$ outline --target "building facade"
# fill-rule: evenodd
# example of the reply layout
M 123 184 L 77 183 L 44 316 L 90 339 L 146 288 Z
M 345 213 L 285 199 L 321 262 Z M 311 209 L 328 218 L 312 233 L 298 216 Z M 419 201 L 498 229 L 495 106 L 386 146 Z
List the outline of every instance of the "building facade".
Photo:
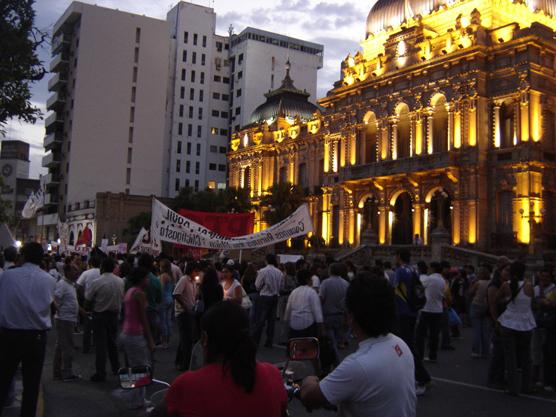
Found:
M 384 245 L 421 243 L 428 244 L 435 238 L 444 238 L 453 245 L 495 251 L 529 248 L 530 252 L 555 247 L 556 146 L 554 109 L 556 104 L 556 2 L 547 0 L 534 5 L 501 0 L 428 1 L 424 0 L 379 0 L 370 11 L 367 21 L 367 35 L 359 52 L 342 61 L 342 79 L 337 81 L 310 118 L 286 113 L 284 106 L 295 113 L 296 104 L 276 106 L 276 117 L 250 125 L 233 136 L 229 156 L 230 185 L 249 187 L 256 202 L 273 182 L 286 181 L 304 185 L 318 235 L 329 245 L 355 246 L 364 243 Z M 261 221 L 265 207 L 258 207 L 259 230 L 267 226 Z

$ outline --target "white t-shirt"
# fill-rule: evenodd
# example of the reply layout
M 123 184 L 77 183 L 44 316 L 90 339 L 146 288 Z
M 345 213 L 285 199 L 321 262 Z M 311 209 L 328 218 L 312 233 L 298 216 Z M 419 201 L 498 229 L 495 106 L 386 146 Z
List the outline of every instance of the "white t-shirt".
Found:
M 83 272 L 80 276 L 76 282 L 79 285 L 84 288 L 85 292 L 86 291 L 88 286 L 95 280 L 100 277 L 100 269 L 98 268 L 92 268 Z
M 320 279 L 317 275 L 313 275 L 311 278 L 311 284 L 312 288 L 313 288 L 318 291 L 320 289 L 321 283 Z
M 77 323 L 78 313 L 78 303 L 75 285 L 71 282 L 65 279 L 62 279 L 57 282 L 54 293 L 55 300 L 58 305 L 58 310 L 56 314 L 56 319 Z
M 349 356 L 330 374 L 320 384 L 320 388 L 327 401 L 334 405 L 338 406 L 338 416 L 343 417 L 416 417 L 416 399 L 413 355 L 407 345 L 398 337 L 392 334 L 385 336 L 367 339 L 360 343 L 357 351 Z
M 306 284 L 293 290 L 288 299 L 285 312 L 285 317 L 291 328 L 297 330 L 302 330 L 307 328 L 314 323 L 323 323 L 323 316 L 320 299 L 316 292 Z
M 420 280 L 425 290 L 426 303 L 422 309 L 422 311 L 430 313 L 443 313 L 443 302 L 446 284 L 444 278 L 439 273 L 434 273 L 430 275 L 420 275 Z

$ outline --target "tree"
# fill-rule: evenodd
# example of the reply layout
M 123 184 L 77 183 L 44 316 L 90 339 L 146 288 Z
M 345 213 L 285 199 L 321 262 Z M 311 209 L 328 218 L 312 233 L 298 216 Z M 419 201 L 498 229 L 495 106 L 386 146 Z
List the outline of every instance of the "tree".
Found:
M 0 23 L 0 133 L 5 134 L 4 127 L 8 119 L 15 117 L 26 122 L 34 123 L 41 114 L 40 110 L 32 105 L 30 101 L 31 96 L 30 87 L 31 83 L 41 80 L 46 73 L 37 55 L 37 50 L 46 38 L 46 34 L 33 27 L 35 15 L 33 8 L 34 0 L 0 0 L 0 12 L 2 16 Z
M 235 212 L 240 213 L 249 211 L 252 206 L 250 199 L 249 191 L 244 189 L 228 188 L 224 190 L 213 190 L 209 189 L 195 192 L 191 187 L 185 187 L 180 190 L 179 194 L 175 198 L 171 207 L 175 210 L 182 208 L 198 211 L 213 212 Z
M 271 225 L 276 224 L 293 213 L 297 208 L 305 202 L 306 194 L 304 190 L 301 186 L 285 182 L 287 183 L 277 183 L 268 189 L 268 194 L 261 199 L 261 207 L 267 207 L 267 209 L 264 213 L 264 217 L 266 222 Z

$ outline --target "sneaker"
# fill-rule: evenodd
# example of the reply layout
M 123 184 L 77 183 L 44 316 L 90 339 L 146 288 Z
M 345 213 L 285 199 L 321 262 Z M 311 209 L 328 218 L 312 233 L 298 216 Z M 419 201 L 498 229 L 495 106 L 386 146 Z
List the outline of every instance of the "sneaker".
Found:
M 424 360 L 425 362 L 430 363 L 437 363 L 437 359 L 435 358 L 425 357 Z
M 415 392 L 417 396 L 422 396 L 426 393 L 427 389 L 426 385 L 416 385 Z
M 104 382 L 106 379 L 105 375 L 95 374 L 90 377 L 90 381 L 95 382 Z
M 64 377 L 61 379 L 65 382 L 67 382 L 79 380 L 82 378 L 78 375 L 72 374 L 72 375 L 65 377 Z

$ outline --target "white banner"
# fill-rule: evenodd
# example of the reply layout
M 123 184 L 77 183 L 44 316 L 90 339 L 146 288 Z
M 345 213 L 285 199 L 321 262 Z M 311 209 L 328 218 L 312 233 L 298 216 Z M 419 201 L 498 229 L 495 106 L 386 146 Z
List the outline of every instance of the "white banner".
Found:
M 231 238 L 222 236 L 187 218 L 178 214 L 157 200 L 153 198 L 152 212 L 151 235 L 154 248 L 161 248 L 161 240 L 192 247 L 222 250 L 235 250 L 260 248 L 313 232 L 313 227 L 308 207 L 305 203 L 287 218 L 265 230 L 254 234 Z
M 143 253 L 147 253 L 156 256 L 160 254 L 160 249 L 153 247 L 150 237 L 150 233 L 145 228 L 141 228 L 139 233 L 130 250 L 130 254 Z

